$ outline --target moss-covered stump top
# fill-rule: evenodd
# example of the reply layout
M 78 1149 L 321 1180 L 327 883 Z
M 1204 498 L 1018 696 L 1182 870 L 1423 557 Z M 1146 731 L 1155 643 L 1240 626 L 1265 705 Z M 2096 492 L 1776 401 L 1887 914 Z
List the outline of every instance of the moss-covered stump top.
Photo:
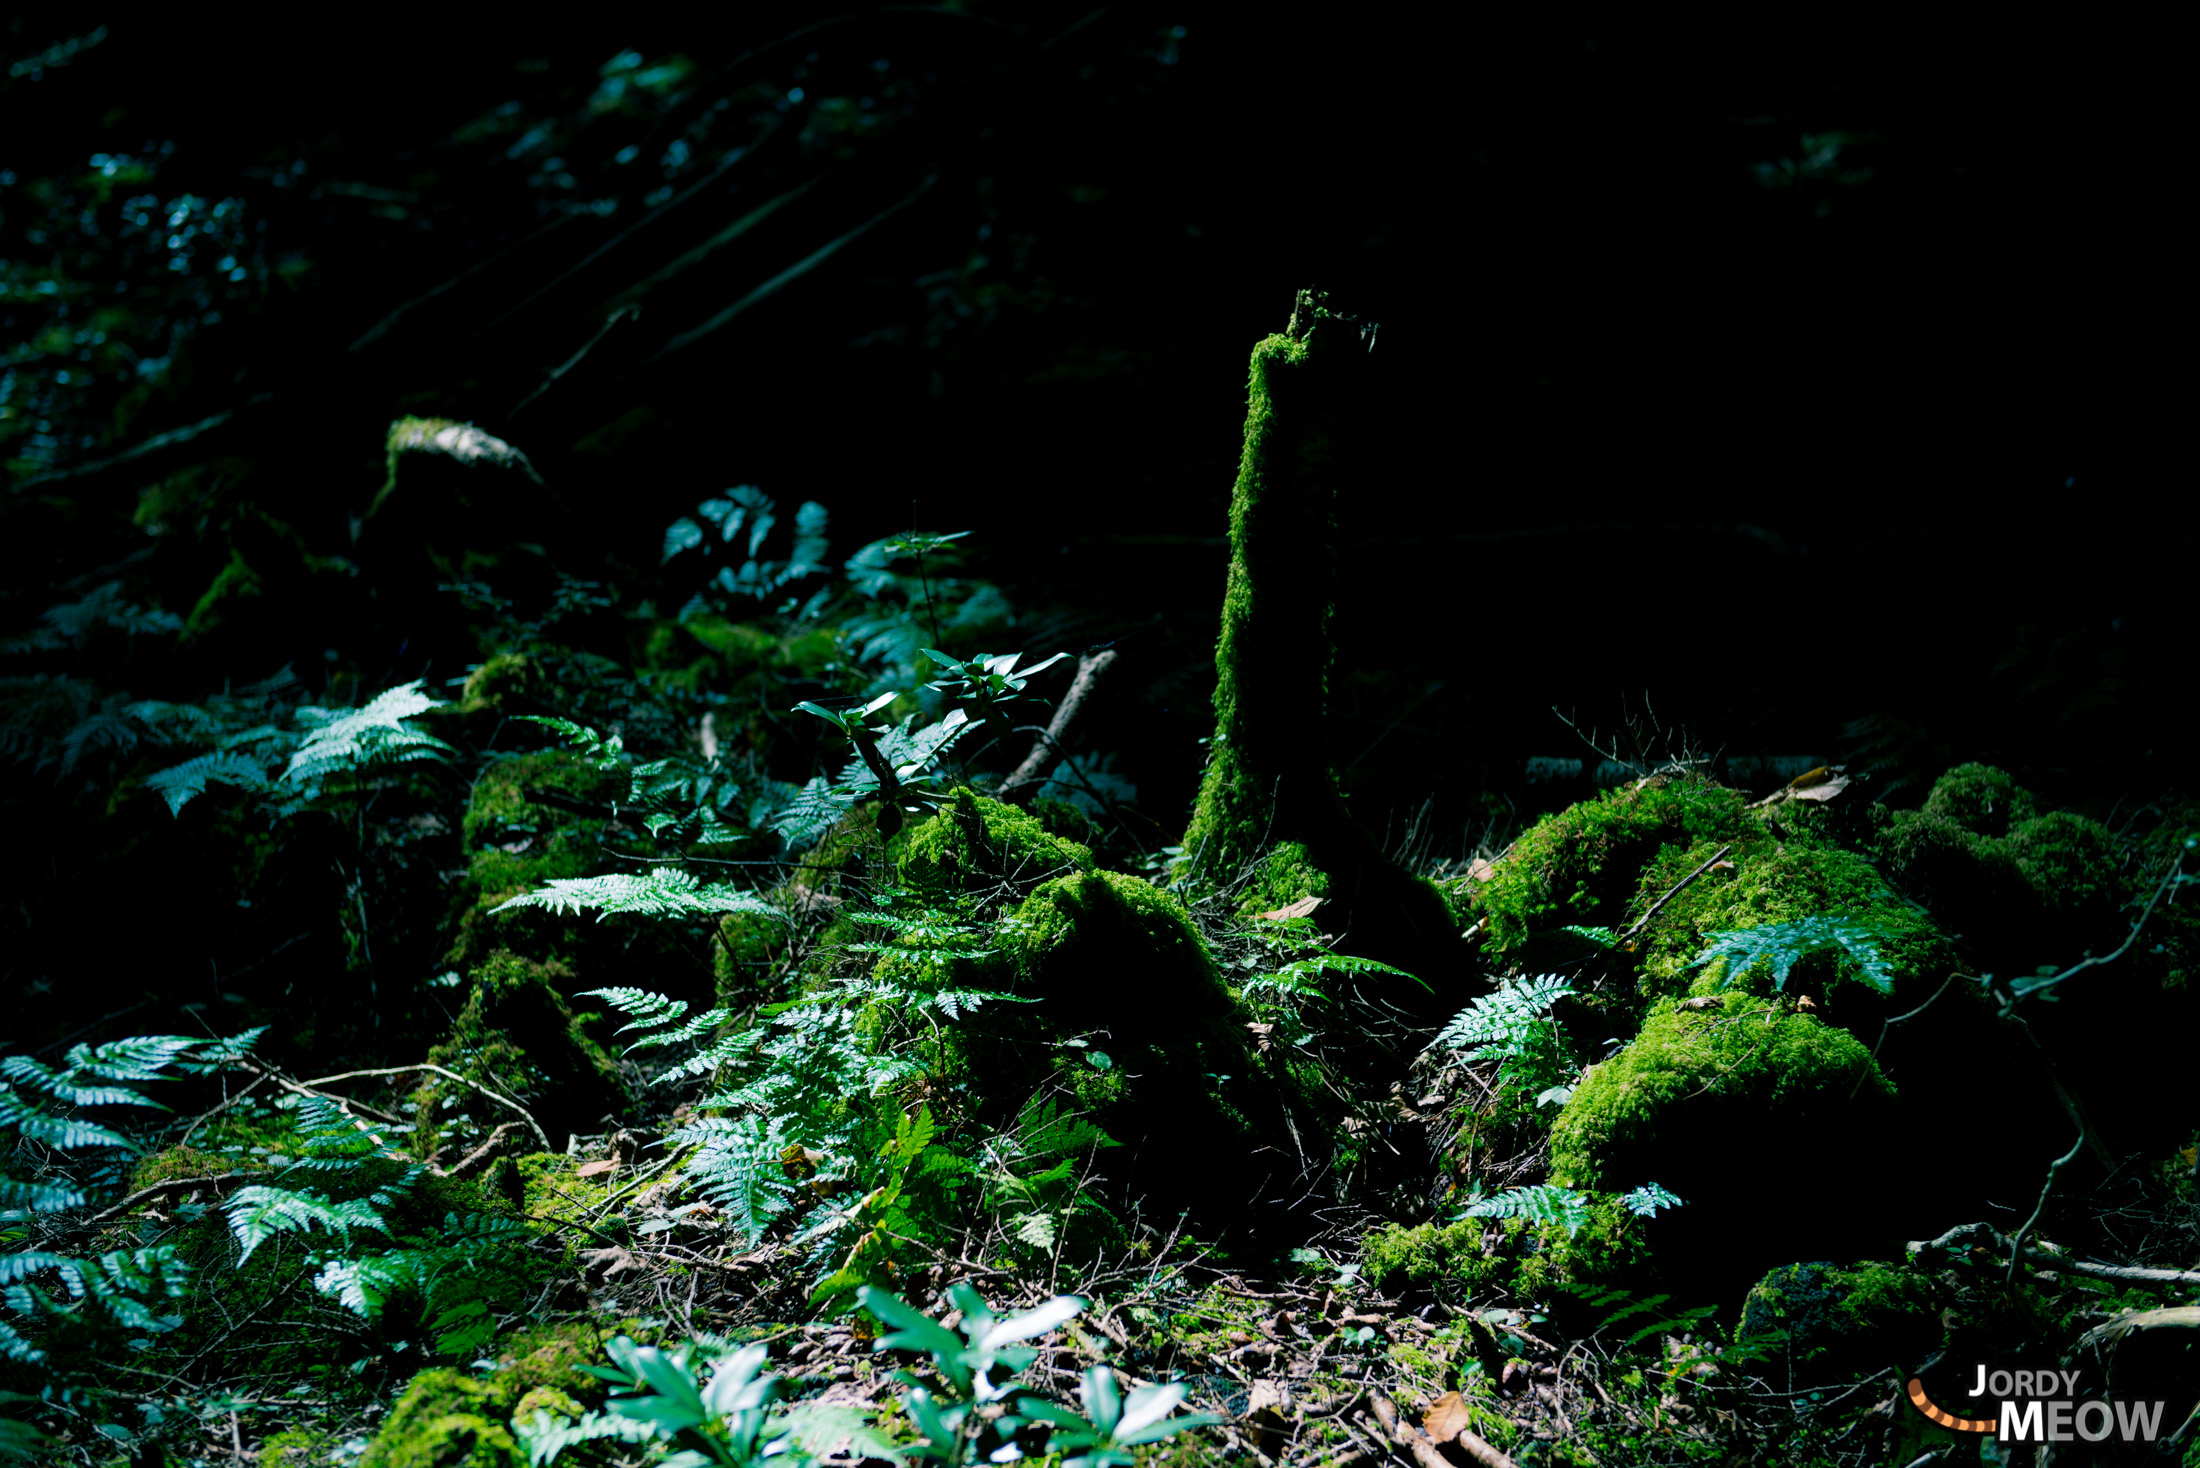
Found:
M 1096 1159 L 1121 1192 L 1167 1210 L 1190 1209 L 1206 1224 L 1227 1228 L 1257 1193 L 1278 1191 L 1300 1172 L 1274 1079 L 1253 1058 L 1239 1011 L 1180 901 L 1137 877 L 1106 871 L 1075 871 L 1041 884 L 998 928 L 998 949 L 975 977 L 986 987 L 1007 988 L 1038 1003 L 980 1007 L 921 1047 L 929 1064 L 948 1081 L 967 1083 L 1009 1115 L 1028 1097 L 1049 1092 L 1064 1096 L 1122 1144 Z
M 1034 816 L 964 788 L 957 788 L 938 813 L 907 831 L 898 841 L 896 860 L 899 877 L 909 889 L 930 895 L 979 895 L 991 888 L 1004 887 L 1020 895 L 1062 872 L 1092 872 L 1094 864 L 1090 849 L 1050 834 Z
M 616 1064 L 603 1047 L 589 1037 L 561 991 L 573 982 L 572 974 L 558 963 L 534 963 L 507 950 L 499 950 L 473 971 L 468 999 L 446 1037 L 428 1054 L 429 1061 L 521 1103 L 556 1145 L 569 1133 L 593 1131 L 604 1116 L 625 1114 L 632 1104 Z M 418 1108 L 414 1141 L 421 1155 L 430 1156 L 449 1142 L 467 1146 L 501 1123 L 521 1120 L 518 1113 L 470 1088 L 431 1072 L 413 1097 Z

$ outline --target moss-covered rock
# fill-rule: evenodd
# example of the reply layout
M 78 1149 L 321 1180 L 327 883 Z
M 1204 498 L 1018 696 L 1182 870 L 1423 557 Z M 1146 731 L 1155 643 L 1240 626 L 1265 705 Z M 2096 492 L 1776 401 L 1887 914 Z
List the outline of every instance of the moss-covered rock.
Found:
M 1707 838 L 1689 846 L 1665 846 L 1644 866 L 1626 916 L 1630 926 L 1664 898 L 1637 938 L 1643 992 L 1654 995 L 1701 994 L 1736 986 L 1763 995 L 1774 991 L 1770 965 L 1762 961 L 1731 973 L 1724 961 L 1698 966 L 1710 934 L 1834 917 L 1870 931 L 1893 982 L 1893 995 L 1879 996 L 1863 978 L 1855 959 L 1837 946 L 1799 958 L 1782 987 L 1790 995 L 1810 995 L 1823 1018 L 1849 1028 L 1876 1027 L 1887 1007 L 1884 996 L 1905 1010 L 1918 1001 L 1918 985 L 1938 985 L 1955 963 L 1954 951 L 1927 915 L 1893 891 L 1866 858 L 1800 834 L 1782 842 L 1745 828 L 1735 840 Z M 1683 880 L 1709 863 L 1710 868 L 1682 887 Z M 1723 864 L 1712 862 L 1723 847 L 1729 852 Z
M 606 1115 L 624 1115 L 632 1103 L 616 1064 L 602 1046 L 588 1036 L 560 989 L 571 986 L 572 975 L 558 962 L 536 963 L 500 949 L 472 971 L 468 998 L 447 1036 L 429 1053 L 429 1061 L 521 1103 L 552 1138 L 594 1130 Z M 412 1143 L 424 1158 L 449 1145 L 469 1145 L 500 1123 L 518 1119 L 517 1113 L 468 1087 L 431 1072 L 413 1095 L 418 1114 Z
M 566 751 L 546 751 L 514 757 L 488 767 L 477 780 L 460 829 L 468 866 L 460 891 L 457 936 L 447 961 L 461 967 L 480 962 L 498 947 L 515 947 L 535 959 L 574 958 L 586 931 L 569 917 L 534 908 L 494 912 L 500 904 L 554 880 L 592 875 L 599 867 L 612 804 L 626 793 L 623 774 L 602 770 Z
M 433 1368 L 416 1374 L 356 1464 L 363 1468 L 519 1468 L 528 1460 L 511 1432 L 510 1411 L 518 1398 L 493 1377 L 475 1377 L 451 1368 Z
M 1612 1059 L 1589 1069 L 1555 1121 L 1550 1138 L 1550 1181 L 1611 1196 L 1655 1180 L 1684 1199 L 1685 1229 L 1659 1216 L 1658 1263 L 1727 1273 L 1762 1271 L 1765 1253 L 1792 1253 L 1796 1239 L 1835 1227 L 1852 1231 L 1875 1212 L 1869 1160 L 1892 1147 L 1895 1091 L 1858 1039 L 1784 1003 L 1731 990 L 1699 1009 L 1658 1000 L 1636 1037 Z M 1775 1161 L 1807 1138 L 1812 1166 L 1788 1169 Z M 1824 1206 L 1828 1179 L 1860 1179 L 1844 1190 L 1841 1210 Z M 1783 1218 L 1782 1230 L 1768 1235 L 1757 1223 L 1769 1215 Z M 1560 1248 L 1583 1254 L 1578 1241 Z
M 1002 884 L 1018 892 L 1027 892 L 1065 871 L 1088 873 L 1094 868 L 1090 849 L 1052 835 L 1034 816 L 1009 805 L 958 787 L 936 815 L 909 829 L 897 842 L 897 870 L 904 885 L 926 895 L 970 894 L 987 884 Z
M 589 1391 L 594 1380 L 578 1369 L 596 1359 L 609 1332 L 584 1322 L 532 1325 L 507 1336 L 486 1354 L 497 1363 L 495 1370 L 479 1377 L 443 1367 L 420 1372 L 412 1379 L 358 1462 L 368 1468 L 515 1468 L 529 1460 L 511 1432 L 511 1421 L 541 1407 L 575 1416 L 574 1394 Z
M 1658 777 L 1613 790 L 1544 818 L 1524 833 L 1486 881 L 1460 883 L 1458 895 L 1484 925 L 1488 947 L 1531 968 L 1545 957 L 1533 944 L 1571 926 L 1621 928 L 1630 905 L 1644 888 L 1643 869 L 1668 847 L 1693 850 L 1701 843 L 1750 845 L 1768 840 L 1762 823 L 1747 809 L 1742 795 L 1695 774 L 1676 778 Z
M 1736 1334 L 1738 1343 L 1779 1337 L 1782 1359 L 1800 1372 L 1798 1384 L 1847 1380 L 1881 1368 L 1910 1373 L 1939 1347 L 1944 1333 L 1938 1313 L 1947 1302 L 1943 1291 L 1932 1280 L 1903 1265 L 1861 1263 L 1844 1268 L 1822 1261 L 1784 1265 L 1770 1270 L 1747 1292 Z
M 1102 1163 L 1156 1203 L 1191 1208 L 1211 1220 L 1229 1218 L 1269 1184 L 1297 1174 L 1300 1163 L 1290 1143 L 1274 1079 L 1253 1057 L 1241 1015 L 1179 899 L 1139 878 L 1096 870 L 1067 875 L 1041 885 L 1003 927 L 1002 945 L 1015 973 L 1015 991 L 1040 999 L 1028 1012 L 1009 1014 L 960 1056 L 972 1078 L 1016 1076 L 1011 1094 L 1050 1084 L 1067 1089 L 1124 1148 Z M 1105 1071 L 1093 1063 L 1096 1050 L 1111 1062 Z
M 462 712 L 504 711 L 510 703 L 523 710 L 541 702 L 550 687 L 547 676 L 534 656 L 523 652 L 498 652 L 468 674 L 460 700 Z
M 1209 1222 L 1230 1223 L 1265 1180 L 1295 1175 L 1301 1165 L 1284 1121 L 1277 1079 L 1251 1052 L 1244 1017 L 1179 898 L 1137 877 L 1094 869 L 1087 849 L 1048 833 L 1037 819 L 1002 803 L 958 789 L 939 813 L 895 838 L 894 859 L 904 886 L 990 926 L 988 950 L 953 962 L 953 973 L 932 975 L 928 966 L 944 962 L 923 943 L 899 945 L 875 959 L 874 978 L 1011 992 L 1034 1003 L 984 1005 L 947 1026 L 919 1031 L 908 1041 L 940 1085 L 977 1095 L 990 1125 L 1006 1124 L 1032 1096 L 1052 1095 L 1085 1112 L 1123 1146 L 1102 1152 L 1099 1165 L 1125 1191 L 1173 1211 L 1191 1207 Z M 905 1033 L 907 1017 L 895 1009 L 864 1021 L 873 1034 Z

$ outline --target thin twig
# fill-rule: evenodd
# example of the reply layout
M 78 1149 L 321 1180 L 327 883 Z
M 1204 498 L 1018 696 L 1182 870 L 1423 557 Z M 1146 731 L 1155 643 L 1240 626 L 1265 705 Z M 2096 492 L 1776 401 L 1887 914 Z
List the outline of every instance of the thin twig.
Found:
M 1063 739 L 1101 678 L 1114 665 L 1118 655 L 1112 648 L 1096 654 L 1080 656 L 1076 675 L 1045 728 L 1023 761 L 998 790 L 997 798 L 1014 802 L 1025 787 L 1038 785 L 1051 758 L 1059 758 Z
M 271 1071 L 263 1072 L 279 1084 L 302 1094 L 321 1094 L 304 1088 L 351 1079 L 425 1072 L 436 1074 L 464 1085 L 517 1113 L 524 1119 L 546 1151 L 556 1150 L 533 1116 L 518 1102 L 480 1083 L 431 1062 L 412 1065 L 346 1072 L 305 1082 L 293 1082 Z M 403 1124 L 402 1119 L 382 1113 L 347 1098 L 332 1098 L 382 1117 L 393 1124 Z
M 1730 843 L 1723 846 L 1710 858 L 1666 891 L 1617 941 L 1621 945 L 1632 940 L 1673 897 L 1721 860 L 1733 848 Z
M 78 1229 L 89 1230 L 125 1213 L 138 1204 L 166 1193 L 190 1191 L 195 1188 L 240 1180 L 251 1175 L 241 1170 L 219 1174 L 173 1179 L 137 1190 L 103 1211 L 73 1226 Z

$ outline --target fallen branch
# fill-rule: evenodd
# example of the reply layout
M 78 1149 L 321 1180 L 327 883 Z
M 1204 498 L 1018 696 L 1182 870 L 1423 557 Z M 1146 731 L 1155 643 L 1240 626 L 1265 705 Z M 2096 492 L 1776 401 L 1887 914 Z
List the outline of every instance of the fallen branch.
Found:
M 507 1122 L 498 1125 L 481 1145 L 447 1169 L 437 1169 L 438 1175 L 446 1177 L 459 1177 L 490 1160 L 502 1146 L 506 1138 L 520 1126 L 518 1122 Z
M 2171 1285 L 2200 1285 L 2200 1271 L 2112 1265 L 2076 1260 L 2028 1248 L 2015 1247 L 2014 1251 L 2024 1264 L 2049 1273 L 2074 1274 L 2104 1279 Z M 1992 1245 L 1997 1251 L 2013 1249 L 2012 1241 L 1989 1224 L 1980 1222 L 1960 1225 L 1931 1240 L 1908 1242 L 1905 1252 L 1913 1258 L 1931 1249 L 1952 1252 L 1966 1244 Z
M 1000 787 L 996 798 L 1013 803 L 1029 802 L 1044 779 L 1046 770 L 1059 759 L 1064 737 L 1101 678 L 1116 661 L 1118 654 L 1112 649 L 1080 657 L 1076 675 L 1044 730 L 1022 762 Z
M 233 1171 L 228 1173 L 173 1179 L 137 1190 L 110 1207 L 76 1225 L 78 1229 L 89 1230 L 125 1213 L 144 1202 L 164 1194 L 190 1191 L 200 1187 L 221 1184 L 240 1180 L 252 1174 L 240 1171 Z
M 344 1072 L 304 1082 L 293 1081 L 269 1069 L 257 1066 L 247 1059 L 245 1063 L 286 1089 L 298 1094 L 324 1096 L 346 1107 L 357 1108 L 394 1125 L 404 1125 L 403 1119 L 347 1098 L 331 1096 L 314 1088 L 345 1080 L 426 1072 L 454 1081 L 517 1113 L 528 1125 L 546 1152 L 556 1150 L 532 1115 L 518 1102 L 449 1069 L 430 1063 Z
M 1380 1392 L 1370 1391 L 1368 1395 L 1370 1405 L 1383 1426 L 1399 1444 L 1405 1447 L 1424 1468 L 1454 1468 L 1424 1433 L 1400 1417 L 1394 1404 Z M 1453 1441 L 1472 1459 L 1486 1468 L 1515 1468 L 1514 1460 L 1469 1429 L 1462 1428 Z

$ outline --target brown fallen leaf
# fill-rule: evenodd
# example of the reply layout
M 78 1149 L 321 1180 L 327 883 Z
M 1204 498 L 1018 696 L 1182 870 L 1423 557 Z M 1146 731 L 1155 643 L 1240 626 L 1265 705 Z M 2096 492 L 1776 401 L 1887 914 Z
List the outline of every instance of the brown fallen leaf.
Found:
M 577 1169 L 576 1177 L 587 1178 L 599 1176 L 616 1171 L 620 1165 L 616 1159 L 595 1160 L 584 1164 Z
M 1461 1394 L 1456 1391 L 1447 1391 L 1433 1402 L 1424 1412 L 1421 1425 L 1424 1432 L 1439 1445 L 1454 1441 L 1461 1431 L 1471 1428 L 1471 1413 Z
M 1834 799 L 1853 782 L 1845 772 L 1845 765 L 1819 766 L 1799 775 L 1775 792 L 1751 804 L 1753 808 L 1794 800 L 1821 802 Z
M 1497 868 L 1493 863 L 1485 859 L 1477 858 L 1470 864 L 1467 875 L 1478 882 L 1487 882 L 1494 879 L 1497 874 Z
M 1323 899 L 1315 896 L 1307 896 L 1284 907 L 1258 914 L 1262 919 L 1285 920 L 1308 916 L 1322 904 Z
M 1239 1425 L 1263 1453 L 1274 1456 L 1281 1447 L 1292 1403 L 1288 1390 L 1281 1384 L 1270 1379 L 1256 1378 L 1251 1385 L 1245 1407 L 1240 1416 Z

